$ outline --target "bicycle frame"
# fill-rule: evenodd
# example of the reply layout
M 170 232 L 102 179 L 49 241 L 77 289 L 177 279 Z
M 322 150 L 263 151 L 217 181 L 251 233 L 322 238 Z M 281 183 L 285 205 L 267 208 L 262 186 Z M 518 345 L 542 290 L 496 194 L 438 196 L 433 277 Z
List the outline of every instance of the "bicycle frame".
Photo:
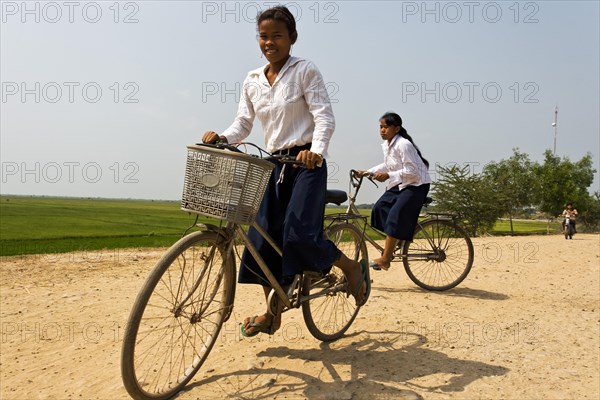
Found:
M 367 217 L 362 215 L 356 206 L 356 199 L 359 191 L 362 185 L 363 176 L 357 177 L 354 170 L 350 170 L 350 187 L 347 193 L 349 203 L 345 214 L 342 213 L 326 216 L 326 219 L 332 220 L 332 223 L 336 221 L 343 220 L 356 226 L 362 233 L 364 241 L 369 243 L 376 248 L 379 252 L 383 252 L 384 248 L 371 237 L 367 232 L 367 228 L 370 228 L 383 238 L 386 236 L 384 232 L 379 231 L 367 222 Z M 357 222 L 357 219 L 363 219 L 362 226 Z M 378 185 L 369 178 L 376 186 Z M 352 191 L 352 187 L 354 188 L 354 192 Z
M 367 217 L 362 215 L 356 206 L 356 198 L 361 187 L 364 176 L 357 176 L 356 171 L 350 170 L 350 188 L 347 194 L 349 203 L 345 214 L 335 214 L 327 216 L 327 219 L 333 220 L 332 223 L 337 220 L 343 220 L 356 226 L 363 234 L 363 240 L 371 244 L 378 251 L 383 253 L 384 249 L 376 240 L 367 233 L 367 228 L 369 228 L 379 235 L 382 239 L 386 237 L 385 233 L 377 229 L 367 222 Z M 422 225 L 433 219 L 441 219 L 451 221 L 455 224 L 457 215 L 445 213 L 425 213 L 425 219 L 417 222 L 417 227 L 422 227 Z M 403 249 L 405 241 L 401 239 L 398 243 L 393 256 L 392 262 L 398 261 L 403 258 L 408 258 L 407 254 L 398 254 L 398 250 Z M 409 257 L 417 259 L 434 260 L 438 257 L 430 253 L 422 254 L 413 254 Z M 432 237 L 425 231 L 423 232 L 427 240 L 433 248 L 437 247 Z M 358 218 L 363 220 L 362 227 L 357 221 Z M 370 177 L 367 178 L 377 185 Z M 423 206 L 427 207 L 427 203 Z M 351 189 L 354 188 L 354 193 Z
M 302 275 L 296 275 L 288 293 L 285 292 L 283 288 L 276 279 L 261 256 L 256 248 L 251 242 L 247 234 L 239 223 L 227 221 L 225 228 L 211 225 L 201 224 L 206 228 L 219 234 L 225 239 L 226 250 L 229 254 L 232 251 L 235 240 L 235 235 L 239 236 L 250 253 L 254 258 L 272 288 L 275 292 L 278 298 L 282 302 L 284 307 L 291 308 L 294 306 L 299 307 L 301 303 L 316 296 L 310 296 L 305 298 L 298 294 L 298 301 L 292 304 L 290 298 L 296 288 L 298 288 Z M 281 257 L 284 253 L 272 237 L 254 220 L 249 226 L 254 228 Z M 294 157 L 287 155 L 271 155 L 265 158 L 272 162 L 281 162 L 285 164 L 298 164 Z M 241 152 L 237 147 L 218 141 L 214 146 L 220 149 L 226 149 L 235 152 Z M 202 275 L 198 278 L 202 279 Z
M 254 258 L 276 295 L 281 302 L 276 306 L 281 310 L 294 308 L 298 308 L 304 302 L 342 289 L 337 285 L 306 296 L 302 295 L 302 286 L 303 276 L 313 276 L 312 271 L 305 271 L 301 274 L 296 274 L 287 292 L 283 288 L 276 279 L 261 256 L 256 248 L 251 242 L 246 232 L 239 223 L 231 222 L 229 220 L 224 228 L 204 224 L 204 226 L 217 233 L 225 231 L 225 235 L 221 234 L 226 240 L 225 244 L 228 252 L 232 252 L 235 236 L 239 236 L 250 253 Z M 283 256 L 283 251 L 271 236 L 254 220 L 249 226 L 255 229 L 280 256 Z M 299 164 L 294 157 L 287 155 L 272 155 L 265 158 L 272 162 L 281 162 L 285 164 Z M 225 143 L 221 143 L 216 146 L 239 152 L 240 150 L 235 147 Z M 270 294 L 268 301 L 269 310 L 272 304 L 272 298 Z M 294 299 L 294 290 L 298 290 L 298 296 Z M 318 273 L 314 273 L 316 278 L 320 275 Z
M 286 307 L 291 308 L 292 304 L 287 294 L 269 269 L 266 263 L 250 240 L 247 234 L 239 223 L 228 222 L 224 228 L 209 224 L 198 224 L 199 227 L 218 233 L 224 240 L 223 244 L 226 245 L 226 253 L 232 253 L 236 236 L 240 238 L 250 253 L 254 258 L 278 297 Z M 270 235 L 259 225 L 254 221 L 250 226 L 257 230 L 257 231 L 281 257 L 283 253 L 281 249 Z M 298 281 L 295 278 L 294 282 Z
M 307 296 L 302 295 L 299 290 L 297 300 L 292 302 L 292 297 L 294 290 L 300 289 L 300 284 L 302 280 L 302 275 L 296 275 L 287 293 L 272 273 L 256 248 L 250 240 L 246 232 L 240 224 L 229 222 L 223 229 L 212 225 L 204 224 L 202 226 L 209 230 L 216 232 L 227 232 L 221 236 L 225 239 L 225 243 L 228 253 L 232 251 L 236 236 L 240 238 L 261 269 L 282 305 L 282 310 L 286 309 L 297 308 L 304 302 L 327 294 L 341 289 L 337 286 L 326 288 L 316 293 L 312 293 Z M 250 226 L 254 228 L 269 244 L 281 257 L 283 254 L 282 250 L 271 236 L 259 225 L 254 221 Z M 304 271 L 303 275 L 311 274 L 311 271 Z M 272 300 L 270 296 L 269 301 L 269 308 Z M 319 275 L 315 271 L 315 277 Z
M 280 300 L 282 301 L 284 306 L 291 308 L 292 306 L 289 298 L 282 287 L 269 269 L 266 263 L 259 253 L 255 246 L 251 242 L 243 229 L 239 224 L 235 224 L 235 228 L 236 233 L 243 241 L 248 250 L 257 262 L 259 266 Z M 265 239 L 280 256 L 284 255 L 281 248 L 277 245 L 272 237 L 259 225 L 254 221 L 251 226 Z

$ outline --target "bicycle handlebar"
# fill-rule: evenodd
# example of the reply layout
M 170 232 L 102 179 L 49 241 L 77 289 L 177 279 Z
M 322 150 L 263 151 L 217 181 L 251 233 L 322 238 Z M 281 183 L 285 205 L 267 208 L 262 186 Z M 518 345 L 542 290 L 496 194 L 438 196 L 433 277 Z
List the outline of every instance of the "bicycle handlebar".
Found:
M 218 140 L 212 143 L 196 143 L 196 145 L 203 146 L 205 146 L 220 149 L 224 149 L 229 150 L 235 152 L 241 152 L 239 153 L 243 152 L 235 146 L 221 140 Z
M 305 164 L 303 162 L 298 160 L 293 156 L 287 155 L 270 154 L 265 157 L 260 157 L 263 159 L 270 162 L 275 163 L 291 164 L 294 165 L 302 166 Z M 241 153 L 245 153 L 237 147 L 240 145 L 230 144 L 222 140 L 218 140 L 212 143 L 196 143 L 196 145 L 204 146 Z M 245 143 L 256 147 L 258 147 L 251 143 Z M 261 153 L 265 150 L 259 149 Z
M 272 155 L 264 158 L 262 158 L 273 163 L 278 162 L 285 164 L 299 165 L 300 166 L 304 165 L 305 164 L 301 161 L 297 160 L 294 156 L 286 155 Z
M 350 181 L 353 187 L 355 188 L 359 188 L 362 184 L 362 182 L 365 177 L 370 181 L 377 187 L 378 187 L 377 183 L 373 180 L 374 173 L 359 174 L 357 170 L 351 169 L 350 172 Z

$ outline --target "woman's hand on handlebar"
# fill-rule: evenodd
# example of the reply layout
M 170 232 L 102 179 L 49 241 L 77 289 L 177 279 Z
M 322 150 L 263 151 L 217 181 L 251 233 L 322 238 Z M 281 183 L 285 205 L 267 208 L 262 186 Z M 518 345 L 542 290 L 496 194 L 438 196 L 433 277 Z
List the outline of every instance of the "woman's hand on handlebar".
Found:
M 303 163 L 300 165 L 294 165 L 294 167 L 301 166 L 308 169 L 312 169 L 322 166 L 323 158 L 320 154 L 314 153 L 308 150 L 302 150 L 297 154 L 296 160 Z
M 382 172 L 384 173 L 375 173 L 371 175 L 372 179 L 377 180 L 375 181 L 383 182 L 389 179 L 389 177 L 390 177 L 388 173 Z
M 362 182 L 362 178 L 366 178 L 370 181 L 376 186 L 378 187 L 378 186 L 375 182 L 375 180 L 382 181 L 387 179 L 388 178 L 382 179 L 381 180 L 383 174 L 368 172 L 370 171 L 358 170 L 351 170 L 351 174 L 353 179 L 353 184 L 355 187 L 358 186 Z M 379 180 L 378 178 L 379 175 Z
M 202 138 L 202 142 L 205 143 L 214 143 L 218 141 L 225 142 L 223 143 L 228 143 L 227 139 L 223 136 L 219 136 L 216 132 L 212 131 L 208 131 L 206 132 L 205 132 Z
M 360 170 L 354 170 L 354 173 L 357 178 L 364 177 L 365 177 L 371 180 L 375 178 L 375 174 L 368 171 Z
M 390 178 L 389 174 L 384 172 L 380 173 L 373 173 L 368 171 L 356 170 L 354 171 L 357 177 L 365 177 L 372 181 L 375 180 L 380 182 L 384 182 Z

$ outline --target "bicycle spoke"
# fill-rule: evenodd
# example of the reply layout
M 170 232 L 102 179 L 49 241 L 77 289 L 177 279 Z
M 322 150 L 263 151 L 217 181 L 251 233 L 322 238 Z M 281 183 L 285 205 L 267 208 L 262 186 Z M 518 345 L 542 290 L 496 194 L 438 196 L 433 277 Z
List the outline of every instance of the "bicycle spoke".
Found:
M 172 247 L 173 256 L 163 256 L 153 273 L 156 277 L 153 283 L 149 281 L 144 289 L 147 297 L 138 299 L 141 305 L 135 331 L 126 334 L 133 337 L 132 345 L 124 344 L 124 373 L 124 382 L 128 391 L 138 397 L 168 398 L 180 390 L 201 366 L 217 338 L 229 305 L 234 276 L 233 258 L 228 265 L 223 258 L 222 249 L 217 246 L 217 234 L 198 232 L 183 239 Z
M 310 299 L 302 304 L 304 318 L 310 332 L 318 339 L 328 341 L 337 339 L 346 331 L 354 320 L 360 308 L 355 306 L 354 298 L 348 295 L 346 282 L 343 273 L 336 267 L 332 267 L 331 272 L 324 278 L 316 282 L 311 282 L 305 278 L 305 287 L 310 293 Z M 344 255 L 352 260 L 367 259 L 366 249 L 362 240 L 362 232 L 350 224 L 342 223 L 330 226 L 326 232 L 326 237 L 333 242 Z
M 407 242 L 404 248 L 403 260 L 405 268 L 410 278 L 421 287 L 430 290 L 446 290 L 455 286 L 463 280 L 470 270 L 473 259 L 473 252 L 472 245 L 466 234 L 451 221 L 434 219 L 427 221 L 419 225 L 412 242 Z

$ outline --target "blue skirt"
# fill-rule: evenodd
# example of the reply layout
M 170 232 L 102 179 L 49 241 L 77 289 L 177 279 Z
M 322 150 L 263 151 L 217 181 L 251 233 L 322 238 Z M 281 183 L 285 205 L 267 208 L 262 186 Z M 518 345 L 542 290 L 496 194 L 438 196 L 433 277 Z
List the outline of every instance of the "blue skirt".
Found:
M 418 186 L 408 186 L 400 191 L 397 186 L 388 190 L 381 196 L 372 209 L 371 218 L 371 225 L 390 236 L 400 240 L 412 240 L 420 212 L 429 191 L 430 184 L 425 184 Z
M 321 167 L 313 169 L 285 167 L 283 182 L 277 183 L 283 166 L 278 163 L 272 174 L 264 197 L 260 206 L 256 220 L 259 225 L 265 229 L 283 251 L 282 258 L 254 228 L 249 229 L 248 236 L 279 283 L 286 285 L 291 283 L 295 274 L 299 274 L 306 270 L 329 272 L 333 263 L 341 257 L 341 251 L 330 241 L 324 239 L 323 230 L 327 176 L 326 161 Z M 252 283 L 271 286 L 252 255 L 245 249 L 241 261 L 238 279 L 239 283 Z

